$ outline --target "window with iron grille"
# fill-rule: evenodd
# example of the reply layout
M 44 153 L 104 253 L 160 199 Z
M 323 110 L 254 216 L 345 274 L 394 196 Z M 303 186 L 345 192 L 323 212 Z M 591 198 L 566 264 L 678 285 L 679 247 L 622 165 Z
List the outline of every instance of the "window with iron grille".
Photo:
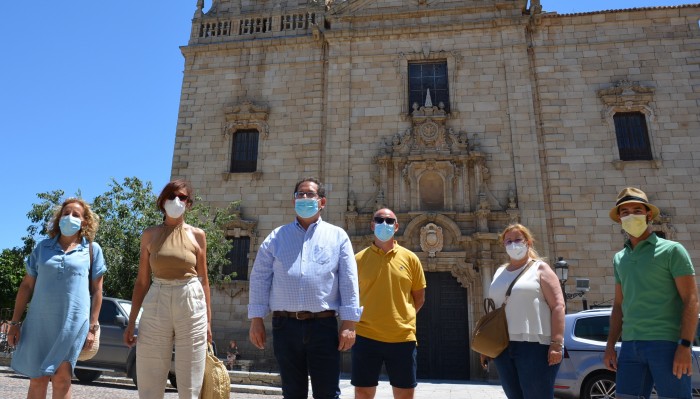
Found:
M 613 115 L 618 147 L 621 161 L 640 160 L 652 160 L 652 154 L 645 115 L 641 112 L 618 112 Z
M 240 130 L 235 132 L 233 138 L 231 162 L 230 172 L 235 173 L 255 172 L 257 168 L 258 146 L 259 134 L 257 130 Z
M 248 259 L 250 244 L 250 237 L 247 236 L 230 238 L 232 244 L 231 249 L 226 256 L 230 263 L 222 269 L 222 274 L 227 275 L 235 272 L 236 276 L 231 278 L 234 280 L 248 280 Z
M 429 88 L 432 105 L 437 107 L 441 101 L 444 105 L 444 110 L 449 113 L 450 106 L 448 80 L 447 61 L 438 61 L 436 62 L 411 62 L 408 64 L 409 86 L 409 112 L 412 112 L 413 103 L 417 103 L 419 107 L 425 105 L 427 93 Z

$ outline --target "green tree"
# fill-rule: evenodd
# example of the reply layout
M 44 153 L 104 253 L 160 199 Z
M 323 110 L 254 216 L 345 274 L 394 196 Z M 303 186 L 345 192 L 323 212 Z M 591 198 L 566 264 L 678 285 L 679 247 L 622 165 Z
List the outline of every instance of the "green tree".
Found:
M 31 210 L 26 214 L 32 224 L 27 229 L 27 236 L 23 237 L 24 246 L 23 250 L 24 256 L 29 256 L 39 240 L 48 236 L 48 224 L 56 208 L 61 204 L 64 199 L 64 190 L 54 190 L 54 191 L 36 194 L 41 201 L 32 205 Z M 80 196 L 79 192 L 76 196 Z
M 157 196 L 153 192 L 151 183 L 142 181 L 135 177 L 127 177 L 121 183 L 113 179 L 109 185 L 110 189 L 95 198 L 91 205 L 92 209 L 100 218 L 100 226 L 95 239 L 102 248 L 108 269 L 104 281 L 104 293 L 108 296 L 130 299 L 138 269 L 140 253 L 140 239 L 142 231 L 148 227 L 162 223 L 163 217 L 156 204 Z M 23 237 L 24 247 L 4 250 L 0 255 L 0 304 L 14 301 L 19 283 L 24 273 L 24 261 L 39 241 L 47 236 L 47 226 L 55 210 L 65 199 L 63 190 L 36 194 L 41 201 L 32 205 L 31 211 L 27 215 L 32 224 L 27 229 L 28 235 Z M 233 202 L 225 209 L 214 208 L 202 203 L 196 197 L 194 206 L 186 215 L 186 222 L 203 229 L 207 236 L 208 275 L 212 286 L 231 276 L 223 276 L 220 270 L 230 262 L 226 257 L 232 245 L 225 235 L 225 226 L 237 217 L 233 211 L 239 205 Z
M 5 308 L 12 307 L 15 299 L 17 290 L 22 279 L 25 273 L 24 262 L 25 255 L 21 247 L 16 247 L 11 249 L 4 249 L 0 255 L 0 308 Z
M 23 247 L 16 247 L 9 249 L 3 249 L 0 255 L 0 307 L 10 307 L 14 302 L 19 285 L 25 273 L 25 261 L 35 246 L 39 239 L 47 234 L 48 223 L 56 206 L 62 199 L 64 192 L 60 190 L 43 193 L 37 195 L 41 202 L 33 204 L 31 210 L 26 214 L 31 223 L 27 230 L 27 235 L 22 238 L 24 244 Z
M 108 269 L 105 276 L 103 288 L 106 295 L 121 298 L 130 299 L 138 269 L 140 253 L 140 237 L 143 230 L 150 226 L 161 222 L 162 216 L 156 206 L 156 196 L 152 191 L 152 186 L 150 182 L 144 183 L 136 177 L 127 177 L 121 184 L 114 179 L 109 184 L 110 190 L 96 197 L 91 205 L 94 212 L 100 216 L 100 225 L 95 240 L 101 246 Z
M 215 285 L 234 277 L 235 273 L 228 275 L 223 275 L 221 272 L 225 266 L 230 265 L 230 260 L 226 257 L 232 247 L 231 241 L 226 238 L 225 231 L 226 226 L 237 217 L 234 211 L 238 207 L 238 202 L 230 203 L 227 208 L 213 208 L 208 206 L 201 202 L 201 198 L 197 197 L 194 205 L 186 214 L 186 223 L 202 228 L 206 232 L 207 248 L 208 277 L 211 285 Z
M 163 216 L 156 204 L 157 197 L 152 191 L 151 182 L 143 183 L 137 177 L 125 178 L 121 184 L 113 179 L 110 185 L 111 190 L 95 198 L 92 209 L 101 217 L 100 227 L 95 240 L 102 246 L 108 270 L 104 282 L 105 295 L 130 299 L 138 269 L 140 253 L 140 238 L 142 231 L 148 227 L 162 223 Z M 230 209 L 215 209 L 195 200 L 195 205 L 186 215 L 186 222 L 203 229 L 207 236 L 208 275 L 212 284 L 216 284 L 224 278 L 219 271 L 229 262 L 226 256 L 232 245 L 225 237 L 224 226 L 236 217 Z

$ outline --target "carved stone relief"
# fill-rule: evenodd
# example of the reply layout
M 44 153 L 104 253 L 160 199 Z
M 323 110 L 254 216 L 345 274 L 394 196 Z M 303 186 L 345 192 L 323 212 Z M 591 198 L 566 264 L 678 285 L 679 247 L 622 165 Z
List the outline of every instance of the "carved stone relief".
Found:
M 447 126 L 449 118 L 442 104 L 433 105 L 428 94 L 423 105 L 414 104 L 409 118 L 411 125 L 387 137 L 374 160 L 377 170 L 371 174 L 377 189 L 375 195 L 363 204 L 356 204 L 355 193 L 349 193 L 345 222 L 354 244 L 362 247 L 372 242 L 370 227 L 371 214 L 380 207 L 392 208 L 399 220 L 400 229 L 395 238 L 402 245 L 418 253 L 426 272 L 450 272 L 464 288 L 478 288 L 470 293 L 480 294 L 484 286 L 488 286 L 495 261 L 491 248 L 497 245 L 498 231 L 512 221 L 518 220 L 520 215 L 515 191 L 511 189 L 504 198 L 496 199 L 489 189 L 490 174 L 485 154 L 479 151 L 475 137 L 470 139 L 466 130 Z
M 428 253 L 428 257 L 435 257 L 436 253 L 442 250 L 443 245 L 443 241 L 442 228 L 433 223 L 430 223 L 425 226 L 421 228 L 420 244 L 423 251 Z

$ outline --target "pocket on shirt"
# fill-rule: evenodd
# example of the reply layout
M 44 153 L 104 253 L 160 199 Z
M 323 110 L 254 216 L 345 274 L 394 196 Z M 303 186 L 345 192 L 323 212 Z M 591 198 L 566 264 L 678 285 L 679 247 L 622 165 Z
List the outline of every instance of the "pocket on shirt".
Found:
M 318 246 L 313 248 L 313 261 L 318 264 L 323 265 L 330 263 L 333 257 L 333 250 L 328 247 Z

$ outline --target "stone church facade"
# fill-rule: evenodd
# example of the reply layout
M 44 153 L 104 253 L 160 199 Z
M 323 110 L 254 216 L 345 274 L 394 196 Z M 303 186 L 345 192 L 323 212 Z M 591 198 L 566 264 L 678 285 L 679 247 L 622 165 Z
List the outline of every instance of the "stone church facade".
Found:
M 171 176 L 189 179 L 203 200 L 218 207 L 240 199 L 239 219 L 227 228 L 235 248 L 231 256 L 238 279 L 213 289 L 213 329 L 220 348 L 236 338 L 242 355 L 258 369 L 275 369 L 271 346 L 261 352 L 247 343 L 248 276 L 260 243 L 273 228 L 293 220 L 292 190 L 300 177 L 317 176 L 327 185 L 328 203 L 322 218 L 346 229 L 357 251 L 371 243 L 370 220 L 374 210 L 384 205 L 396 211 L 401 226 L 396 239 L 421 257 L 428 281 L 426 306 L 419 314 L 419 376 L 428 378 L 481 379 L 478 357 L 469 350 L 469 336 L 495 269 L 507 259 L 496 238 L 508 223 L 521 222 L 534 231 L 538 251 L 552 263 L 560 256 L 570 264 L 567 292 L 573 292 L 575 278 L 589 278 L 588 304 L 609 305 L 615 290 L 610 258 L 621 248 L 625 236 L 606 216 L 620 189 L 628 185 L 642 187 L 662 212 L 653 227 L 668 238 L 681 241 L 696 259 L 700 259 L 700 213 L 694 199 L 700 198 L 700 6 L 662 7 L 562 15 L 542 9 L 537 0 L 350 0 L 346 1 L 214 0 L 208 11 L 201 0 L 197 1 L 189 43 L 182 47 L 185 67 Z M 568 300 L 569 311 L 582 310 L 582 297 Z

